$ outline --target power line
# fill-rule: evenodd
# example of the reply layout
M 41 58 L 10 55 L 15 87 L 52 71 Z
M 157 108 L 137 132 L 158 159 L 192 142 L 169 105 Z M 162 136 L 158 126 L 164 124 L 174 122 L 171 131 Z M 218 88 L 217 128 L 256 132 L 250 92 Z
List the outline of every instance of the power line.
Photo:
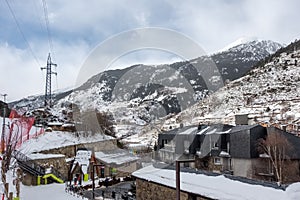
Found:
M 8 7 L 12 15 L 18 29 L 23 38 L 29 49 L 33 57 L 38 65 L 39 67 L 40 65 L 37 58 L 34 53 L 28 41 L 25 36 L 25 34 L 24 34 L 18 21 L 13 10 L 8 1 L 9 0 L 5 0 Z
M 47 6 L 46 1 L 44 0 L 42 0 L 44 12 L 46 27 L 47 32 L 48 36 L 49 48 L 50 52 L 54 53 L 53 52 L 53 46 L 51 34 L 50 30 L 49 21 Z

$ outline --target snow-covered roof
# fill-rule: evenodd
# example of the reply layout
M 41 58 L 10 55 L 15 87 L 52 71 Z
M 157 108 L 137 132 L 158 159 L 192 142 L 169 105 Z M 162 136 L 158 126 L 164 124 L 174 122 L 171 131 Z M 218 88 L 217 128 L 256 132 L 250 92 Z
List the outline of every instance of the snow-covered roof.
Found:
M 35 160 L 43 159 L 58 158 L 63 158 L 66 156 L 62 154 L 46 154 L 38 153 L 34 153 L 32 154 L 27 155 L 30 159 Z
M 139 159 L 138 157 L 131 154 L 125 150 L 120 149 L 116 149 L 116 150 L 109 151 L 105 151 L 95 152 L 95 157 L 100 160 L 107 164 L 111 164 L 122 165 L 122 164 L 138 160 Z
M 271 187 L 267 187 L 260 185 L 256 185 L 245 183 L 239 181 L 233 180 L 227 178 L 222 175 L 216 176 L 210 176 L 202 174 L 191 173 L 185 172 L 181 172 L 181 182 L 180 186 L 181 190 L 191 193 L 215 199 L 238 200 L 242 199 L 265 200 L 265 199 L 280 200 L 284 199 L 287 200 L 295 200 L 299 198 L 300 194 L 300 183 L 296 183 L 289 186 L 285 191 L 280 189 L 276 189 Z M 164 185 L 169 187 L 176 188 L 175 170 L 156 168 L 152 165 L 151 165 L 134 172 L 133 175 L 138 178 L 149 181 Z
M 184 134 L 182 135 L 187 134 L 191 134 L 195 131 L 198 130 L 198 127 L 193 127 L 186 130 L 182 130 L 184 131 L 177 133 L 180 134 Z
M 86 137 L 76 137 L 74 133 L 59 131 L 53 131 L 51 132 L 46 132 L 43 134 L 35 138 L 29 140 L 23 143 L 20 149 L 20 151 L 26 154 L 28 154 L 36 152 L 40 152 L 44 150 L 46 150 L 63 147 L 78 144 L 82 144 L 108 140 L 112 139 L 112 137 L 104 135 L 99 133 L 92 136 Z
M 215 125 L 204 126 L 199 130 L 198 126 L 188 126 L 180 128 L 177 128 L 166 132 L 164 133 L 171 134 L 187 135 L 194 134 L 200 135 L 204 134 L 206 135 L 215 134 L 227 134 L 231 132 L 232 132 L 231 126 L 220 124 L 213 124 Z

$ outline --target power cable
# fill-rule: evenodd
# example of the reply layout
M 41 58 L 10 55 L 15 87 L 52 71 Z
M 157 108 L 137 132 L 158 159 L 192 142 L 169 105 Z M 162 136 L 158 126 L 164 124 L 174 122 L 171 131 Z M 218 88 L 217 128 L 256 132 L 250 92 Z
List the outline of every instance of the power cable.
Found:
M 49 19 L 48 14 L 47 5 L 45 0 L 42 0 L 43 7 L 44 11 L 45 20 L 47 33 L 48 35 L 49 49 L 52 54 L 53 54 L 53 45 L 51 35 L 49 23 Z
M 49 48 L 49 52 L 53 53 L 52 54 L 52 58 L 53 56 L 55 59 L 54 49 L 53 51 L 53 46 L 52 37 L 50 29 L 48 12 L 46 0 L 42 0 L 43 10 L 44 8 L 44 14 L 46 27 L 48 38 Z M 56 78 L 56 86 L 57 88 L 55 89 L 58 89 L 58 86 L 57 75 L 55 72 Z
M 28 41 L 25 36 L 25 34 L 24 34 L 18 21 L 13 10 L 8 1 L 9 0 L 5 0 L 8 7 L 12 15 L 18 29 L 20 33 L 28 47 L 33 57 L 38 65 L 39 67 L 40 65 L 40 63 L 39 63 L 37 58 L 34 53 Z

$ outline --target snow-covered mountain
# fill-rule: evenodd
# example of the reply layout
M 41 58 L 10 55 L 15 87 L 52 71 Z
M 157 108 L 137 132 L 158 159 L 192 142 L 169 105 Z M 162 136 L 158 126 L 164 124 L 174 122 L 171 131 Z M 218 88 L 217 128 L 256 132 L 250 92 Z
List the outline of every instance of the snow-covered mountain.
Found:
M 119 101 L 137 99 L 141 101 L 146 100 L 157 99 L 161 97 L 159 102 L 163 106 L 167 113 L 176 113 L 181 111 L 178 101 L 178 95 L 174 96 L 174 94 L 183 93 L 184 90 L 193 90 L 188 92 L 193 92 L 192 97 L 184 100 L 188 101 L 192 101 L 196 99 L 202 99 L 210 85 L 214 85 L 216 81 L 222 82 L 228 80 L 234 80 L 240 77 L 250 70 L 252 66 L 260 60 L 273 53 L 278 49 L 282 47 L 280 44 L 270 41 L 259 41 L 255 40 L 247 43 L 241 44 L 226 51 L 208 56 L 204 56 L 188 61 L 174 63 L 170 65 L 146 66 L 148 65 L 136 65 L 125 69 L 105 71 L 92 77 L 84 84 L 73 92 L 70 96 L 75 97 L 77 93 L 80 96 L 85 96 L 85 93 L 89 94 L 91 99 L 95 98 L 99 101 L 110 102 L 114 100 Z M 215 70 L 212 72 L 207 72 L 207 68 Z M 207 79 L 207 74 L 212 79 Z M 161 98 L 162 93 L 166 98 Z M 85 104 L 87 106 L 94 106 Z M 214 65 L 215 69 L 211 66 Z
M 257 40 L 257 38 L 256 37 L 252 37 L 244 36 L 242 37 L 241 37 L 227 45 L 223 48 L 218 51 L 219 52 L 223 52 L 229 50 L 229 49 L 237 46 L 243 44 Z
M 254 39 L 256 40 L 251 40 L 239 41 L 238 45 L 229 48 L 228 50 L 212 55 L 212 59 L 214 60 L 217 65 L 219 70 L 222 74 L 224 80 L 228 79 L 230 80 L 234 80 L 242 76 L 251 69 L 251 68 L 256 62 L 261 60 L 265 58 L 265 57 L 274 53 L 279 49 L 283 47 L 281 44 L 268 40 L 262 40 Z
M 275 53 L 278 49 L 282 47 L 282 45 L 274 42 L 270 40 L 266 40 L 260 39 L 256 37 L 245 37 L 247 36 L 239 38 L 238 39 L 231 43 L 226 46 L 220 50 L 219 49 L 218 53 L 227 51 L 233 48 L 247 46 L 251 46 L 255 48 L 256 44 L 258 44 L 257 46 L 261 46 L 257 43 L 261 43 L 261 45 L 264 45 L 268 46 L 270 48 L 262 48 L 266 50 L 267 50 L 269 54 L 271 54 Z
M 275 125 L 280 128 L 287 126 L 292 131 L 297 132 L 297 128 L 300 127 L 300 66 L 300 41 L 296 41 L 285 48 L 283 48 L 259 63 L 250 71 L 244 76 L 229 83 L 219 90 L 195 105 L 176 116 L 172 119 L 167 120 L 165 126 L 173 125 L 174 127 L 179 126 L 179 123 L 189 124 L 208 123 L 224 123 L 235 124 L 235 114 L 247 114 L 251 123 L 262 123 Z
M 68 120 L 68 114 L 73 112 L 72 105 L 82 111 L 94 109 L 112 113 L 116 126 L 117 136 L 122 137 L 137 134 L 141 135 L 150 131 L 156 130 L 160 123 L 159 119 L 166 116 L 170 116 L 190 107 L 203 98 L 209 93 L 213 92 L 222 86 L 226 82 L 239 78 L 249 71 L 258 61 L 268 56 L 276 50 L 282 47 L 280 44 L 270 41 L 260 41 L 256 40 L 234 46 L 228 50 L 208 56 L 204 56 L 188 61 L 178 62 L 168 65 L 159 65 L 155 66 L 141 65 L 135 65 L 125 69 L 105 71 L 92 77 L 85 83 L 74 91 L 70 91 L 54 95 L 55 103 L 53 111 L 63 120 Z M 27 106 L 31 109 L 43 105 L 43 101 L 41 97 L 31 97 L 11 104 L 15 106 Z M 146 138 L 148 142 L 152 138 Z

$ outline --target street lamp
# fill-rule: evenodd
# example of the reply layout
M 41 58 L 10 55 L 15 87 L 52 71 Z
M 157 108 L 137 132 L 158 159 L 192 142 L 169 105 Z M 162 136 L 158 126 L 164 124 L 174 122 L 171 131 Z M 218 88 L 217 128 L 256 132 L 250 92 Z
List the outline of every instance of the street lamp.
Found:
M 195 160 L 193 159 L 189 160 L 176 160 L 176 200 L 180 200 L 180 164 L 182 163 L 186 163 L 195 162 Z
M 92 163 L 92 200 L 96 199 L 95 198 L 95 192 L 94 194 L 95 188 L 94 175 L 94 171 L 95 167 L 99 166 L 103 166 L 103 164 L 96 164 Z

